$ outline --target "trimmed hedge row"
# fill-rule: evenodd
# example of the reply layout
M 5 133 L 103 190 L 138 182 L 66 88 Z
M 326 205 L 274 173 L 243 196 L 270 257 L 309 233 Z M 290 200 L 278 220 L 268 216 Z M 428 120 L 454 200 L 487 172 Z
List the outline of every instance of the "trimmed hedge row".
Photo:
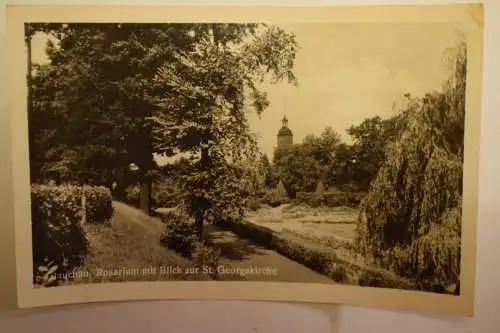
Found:
M 292 260 L 296 261 L 313 270 L 319 273 L 330 277 L 340 282 L 346 280 L 346 272 L 342 274 L 341 270 L 335 264 L 337 261 L 336 255 L 329 251 L 324 251 L 309 248 L 299 243 L 279 237 L 269 229 L 245 222 L 241 223 L 223 222 L 217 224 L 222 228 L 233 232 L 241 237 L 249 239 L 258 244 L 267 248 L 275 251 Z
M 329 277 L 338 282 L 343 283 L 354 282 L 348 280 L 347 271 L 357 272 L 360 274 L 359 281 L 353 281 L 362 286 L 366 286 L 412 290 L 417 289 L 416 285 L 391 273 L 367 267 L 362 267 L 352 262 L 340 258 L 330 251 L 311 248 L 297 242 L 281 237 L 269 229 L 247 222 L 243 223 L 219 222 L 218 225 L 222 228 L 233 232 L 241 237 L 249 239 L 258 244 L 267 248 L 275 251 L 290 259 L 300 263 L 309 268 L 319 273 Z
M 39 279 L 49 271 L 53 273 L 62 274 L 69 272 L 79 265 L 88 251 L 88 241 L 84 233 L 82 226 L 83 211 L 82 206 L 82 193 L 86 194 L 86 217 L 89 222 L 103 221 L 110 218 L 113 213 L 111 194 L 109 190 L 103 187 L 82 187 L 71 185 L 54 186 L 50 185 L 32 184 L 31 191 L 32 233 L 33 263 L 34 284 L 44 283 Z M 58 282 L 49 277 L 52 284 Z
M 333 192 L 297 192 L 295 200 L 300 203 L 306 204 L 312 207 L 326 206 L 331 207 L 345 206 L 354 208 L 359 205 L 363 197 L 364 193 L 356 192 L 347 192 L 335 191 Z

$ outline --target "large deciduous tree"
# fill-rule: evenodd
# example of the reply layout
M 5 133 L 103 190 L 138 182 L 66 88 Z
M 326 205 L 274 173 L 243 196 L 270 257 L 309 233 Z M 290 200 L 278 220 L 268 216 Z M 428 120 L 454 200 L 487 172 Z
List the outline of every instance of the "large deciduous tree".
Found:
M 136 178 L 141 182 L 141 208 L 148 212 L 151 187 L 151 171 L 154 167 L 151 126 L 148 119 L 157 108 L 155 97 L 156 92 L 153 80 L 159 67 L 166 62 L 173 64 L 179 59 L 179 54 L 189 52 L 193 49 L 196 40 L 189 33 L 192 25 L 176 24 L 65 24 L 58 27 L 42 27 L 56 38 L 57 43 L 49 42 L 48 51 L 49 64 L 39 67 L 34 79 L 33 98 L 33 110 L 30 114 L 32 141 L 32 169 L 66 175 L 76 181 L 86 183 L 98 183 L 108 185 L 115 180 L 121 185 L 121 174 L 128 171 L 128 166 L 133 163 L 138 166 Z M 46 173 L 37 174 L 35 178 L 44 178 Z
M 297 83 L 293 71 L 295 54 L 297 47 L 294 36 L 276 27 L 253 24 L 198 24 L 188 33 L 196 39 L 196 48 L 179 56 L 180 65 L 167 63 L 156 75 L 155 85 L 163 89 L 158 103 L 163 108 L 153 116 L 155 149 L 164 155 L 191 154 L 193 162 L 191 172 L 187 173 L 184 181 L 187 205 L 196 222 L 201 239 L 205 220 L 238 219 L 242 214 L 241 208 L 244 198 L 249 194 L 241 180 L 245 172 L 245 163 L 255 163 L 257 158 L 255 139 L 250 133 L 246 112 L 252 107 L 260 114 L 269 104 L 265 91 L 260 88 L 260 84 L 268 80 L 273 84 L 286 79 L 291 83 Z

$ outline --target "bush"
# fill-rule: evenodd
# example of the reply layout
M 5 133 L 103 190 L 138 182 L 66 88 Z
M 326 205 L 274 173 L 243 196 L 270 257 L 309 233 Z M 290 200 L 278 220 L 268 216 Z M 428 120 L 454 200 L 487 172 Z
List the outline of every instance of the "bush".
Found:
M 251 197 L 253 198 L 249 198 L 247 204 L 248 209 L 255 211 L 261 208 L 261 200 L 258 198 Z
M 132 185 L 128 187 L 127 187 L 125 191 L 125 199 L 126 203 L 130 204 L 137 207 L 139 206 L 140 198 L 140 187 L 136 185 Z
M 363 197 L 363 193 L 359 192 L 328 191 L 326 192 L 297 192 L 296 197 L 296 201 L 300 203 L 305 204 L 312 207 L 317 207 L 324 206 L 333 207 L 344 206 L 356 208 L 360 203 Z
M 280 181 L 277 186 L 276 188 L 267 191 L 267 192 L 262 199 L 261 203 L 266 204 L 272 207 L 276 207 L 289 202 L 289 197 L 283 182 Z
M 218 274 L 218 270 L 220 255 L 220 249 L 216 249 L 213 247 L 203 243 L 197 242 L 194 246 L 193 250 L 191 254 L 191 258 L 197 267 L 201 268 L 203 272 L 207 272 L 210 277 L 215 279 Z
M 349 278 L 346 269 L 343 265 L 339 265 L 335 263 L 334 263 L 330 265 L 329 270 L 329 276 L 335 281 L 341 283 L 345 283 L 349 282 Z
M 34 279 L 36 284 L 36 277 L 40 275 L 39 267 L 45 266 L 51 261 L 52 267 L 56 266 L 57 273 L 64 273 L 70 271 L 81 263 L 84 255 L 88 252 L 88 243 L 81 225 L 82 213 L 81 198 L 82 192 L 80 187 L 70 185 L 56 186 L 32 184 L 31 191 L 32 231 L 33 265 Z
M 330 264 L 336 261 L 336 256 L 331 252 L 307 248 L 301 244 L 287 239 L 281 238 L 268 229 L 263 227 L 257 226 L 250 223 L 239 223 L 221 222 L 217 224 L 225 229 L 230 230 L 240 236 L 251 240 L 267 248 L 275 251 L 292 260 L 296 261 L 321 274 L 328 275 Z
M 262 203 L 268 205 L 272 207 L 277 207 L 290 201 L 288 197 L 286 196 L 281 196 L 276 190 L 272 190 L 268 192 L 267 192 L 265 196 L 262 199 Z
M 173 210 L 170 214 L 162 216 L 162 220 L 166 225 L 164 232 L 160 240 L 162 244 L 188 258 L 190 258 L 198 240 L 197 234 L 197 230 L 191 218 L 186 213 L 179 209 Z
M 180 204 L 182 197 L 180 189 L 175 183 L 166 180 L 162 180 L 157 182 L 153 184 L 152 195 L 152 199 L 155 206 L 159 208 L 174 207 Z
M 340 192 L 327 192 L 323 194 L 324 202 L 325 206 L 332 207 L 345 206 L 354 208 L 358 207 L 363 197 L 363 193 L 359 192 L 344 192 L 338 191 Z
M 297 192 L 296 195 L 296 201 L 300 203 L 305 204 L 312 207 L 319 207 L 324 205 L 324 195 L 323 193 L 311 192 Z
M 361 286 L 375 287 L 382 288 L 400 289 L 405 290 L 415 289 L 416 286 L 402 279 L 392 275 L 388 273 L 384 273 L 380 271 L 372 270 L 364 270 L 361 274 L 357 283 Z
M 86 222 L 94 223 L 95 222 L 103 222 L 108 220 L 112 217 L 114 210 L 112 204 L 112 196 L 111 191 L 107 188 L 103 186 L 85 186 L 84 191 L 86 199 Z

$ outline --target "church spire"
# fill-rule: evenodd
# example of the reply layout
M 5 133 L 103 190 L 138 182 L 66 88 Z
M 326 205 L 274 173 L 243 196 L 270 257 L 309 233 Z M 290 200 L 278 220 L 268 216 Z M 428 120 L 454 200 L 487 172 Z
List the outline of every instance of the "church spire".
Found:
M 288 125 L 288 120 L 285 114 L 282 120 L 282 123 L 283 127 L 287 127 Z

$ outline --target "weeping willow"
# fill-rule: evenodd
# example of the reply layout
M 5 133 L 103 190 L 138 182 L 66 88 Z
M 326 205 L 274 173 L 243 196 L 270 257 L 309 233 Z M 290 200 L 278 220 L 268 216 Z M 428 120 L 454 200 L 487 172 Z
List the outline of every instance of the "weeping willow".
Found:
M 357 227 L 357 246 L 363 254 L 377 263 L 403 276 L 415 279 L 424 290 L 443 291 L 459 284 L 460 264 L 462 176 L 464 149 L 465 87 L 466 77 L 466 50 L 465 43 L 461 43 L 455 48 L 451 62 L 451 74 L 440 92 L 430 93 L 421 98 L 410 98 L 403 112 L 405 120 L 405 124 L 398 137 L 387 147 L 386 158 L 361 205 L 361 210 Z

